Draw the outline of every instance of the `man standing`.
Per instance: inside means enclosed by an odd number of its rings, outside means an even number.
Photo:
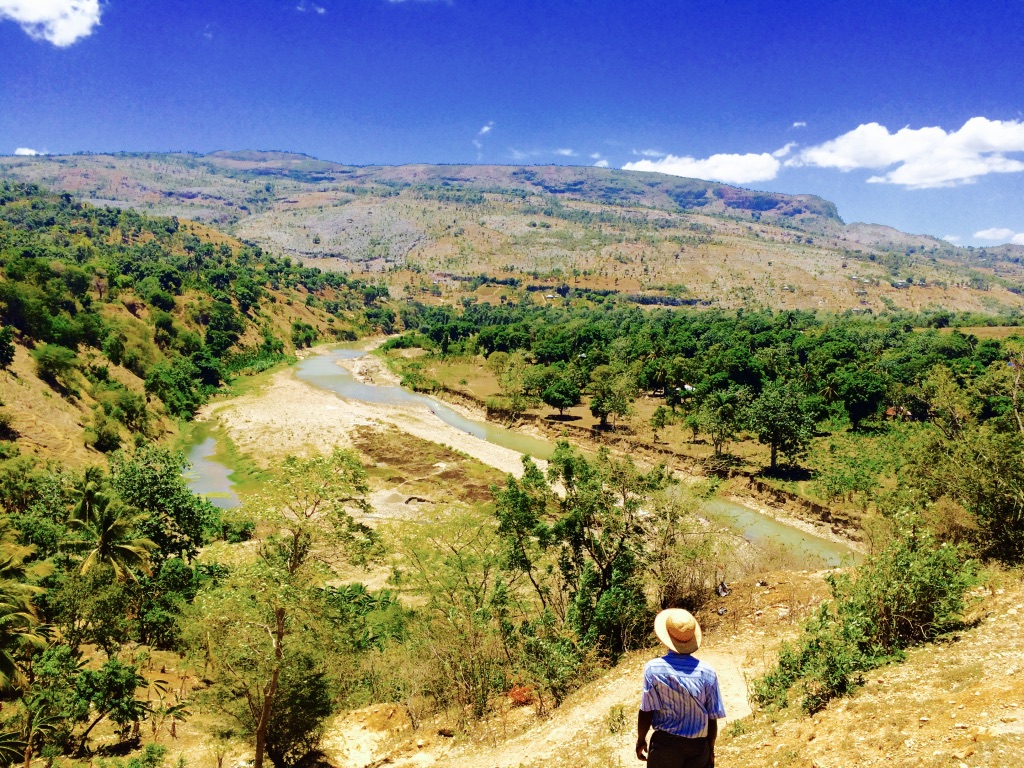
[[[716,674],[711,667],[691,655],[701,646],[702,634],[698,622],[688,611],[681,609],[666,609],[655,617],[655,633],[670,652],[664,656],[648,662],[644,670],[642,698],[637,722],[638,730],[636,753],[639,760],[647,760],[649,768],[713,768],[718,719],[726,716]],[[648,747],[646,736],[652,726],[654,731]]]

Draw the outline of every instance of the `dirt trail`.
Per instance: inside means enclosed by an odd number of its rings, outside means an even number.
[[[614,706],[622,706],[625,719],[618,741],[622,743],[615,755],[622,763],[635,762],[634,746],[635,720],[643,668],[647,658],[637,658],[616,668],[613,672],[582,690],[542,724],[515,738],[495,750],[474,751],[445,762],[453,768],[479,768],[486,765],[496,768],[516,768],[526,761],[538,765],[558,765],[567,745],[579,740],[581,735],[591,731],[609,729]],[[750,713],[743,671],[736,656],[730,653],[702,650],[695,655],[712,665],[717,671],[728,717],[719,724],[723,726]]]
[[[653,653],[646,656],[636,654],[607,674],[574,694],[548,717],[510,739],[491,745],[457,744],[446,738],[424,733],[423,738],[409,739],[404,746],[395,748],[395,731],[405,731],[409,725],[400,708],[381,707],[350,713],[336,720],[325,741],[326,750],[332,759],[345,768],[362,768],[383,759],[396,768],[443,766],[448,768],[515,768],[525,765],[536,766],[561,764],[568,745],[580,743],[596,732],[607,732],[615,717],[616,708],[621,707],[614,755],[624,764],[635,761],[633,750],[635,719],[643,666]],[[701,649],[697,656],[711,664],[717,670],[728,716],[723,726],[750,713],[743,670],[734,653]],[[507,718],[513,721],[526,717],[513,711]]]
[[[621,663],[567,698],[565,702],[546,717],[536,717],[532,707],[507,709],[458,740],[437,735],[439,728],[451,726],[444,720],[425,725],[414,733],[400,713],[385,712],[385,707],[351,713],[335,721],[328,734],[329,756],[341,768],[358,768],[385,764],[399,768],[442,766],[454,768],[539,768],[555,765],[608,766],[637,764],[634,753],[635,723],[643,665],[662,652],[656,648],[629,654]],[[751,715],[746,682],[761,672],[769,646],[794,632],[800,617],[823,596],[824,586],[821,573],[779,573],[766,574],[773,586],[756,586],[753,579],[735,586],[732,596],[716,601],[701,619],[705,632],[705,644],[696,655],[716,669],[728,716],[720,724],[720,734],[734,721]]]

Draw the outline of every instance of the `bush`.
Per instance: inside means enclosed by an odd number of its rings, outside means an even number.
[[[8,410],[0,410],[0,440],[9,440],[16,437],[16,432],[13,426],[13,416]]]
[[[59,383],[66,383],[67,376],[78,367],[78,359],[74,351],[65,347],[54,344],[44,344],[34,350],[32,354],[35,361],[37,373],[41,379],[54,384]]]
[[[92,426],[86,429],[85,442],[104,454],[117,450],[121,447],[120,434],[115,421],[109,418],[100,411],[94,415],[94,422]]]
[[[174,309],[175,305],[174,297],[168,292],[161,290],[155,290],[147,298],[149,302],[160,310],[168,312]]]
[[[329,686],[325,675],[308,656],[300,655],[283,667],[267,734],[267,754],[277,768],[291,768],[300,764],[304,758],[319,747],[323,734],[325,720],[332,714],[332,704]]]
[[[931,533],[922,533],[916,527],[920,520],[904,520],[903,530],[884,552],[857,567],[854,579],[847,574],[828,576],[833,599],[822,604],[817,614],[809,620],[795,646],[783,643],[776,668],[754,682],[754,698],[761,704],[773,707],[788,706],[791,691],[798,683],[803,696],[801,704],[806,713],[818,712],[832,699],[846,694],[861,683],[861,673],[902,657],[906,647],[929,641],[959,626],[966,590],[976,583],[977,566],[960,547],[939,543]]]
[[[0,327],[0,369],[6,369],[14,360],[15,355],[14,334],[14,330],[11,326]]]

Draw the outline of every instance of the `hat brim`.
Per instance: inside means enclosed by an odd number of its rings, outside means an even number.
[[[655,634],[658,638],[668,649],[681,654],[692,654],[698,650],[702,641],[702,632],[699,623],[694,618],[694,636],[688,643],[681,643],[673,640],[667,629],[667,621],[670,608],[660,612],[656,617],[654,623]]]

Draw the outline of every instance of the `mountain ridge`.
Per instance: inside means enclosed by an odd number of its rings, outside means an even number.
[[[962,248],[929,235],[907,234],[882,224],[844,223],[835,204],[816,196],[762,192],[714,182],[643,172],[580,166],[442,165],[352,166],[285,151],[221,150],[208,153],[134,153],[0,157],[0,178],[36,183],[71,192],[88,202],[199,221],[269,250],[324,269],[387,276],[391,284],[432,291],[424,275],[444,284],[445,276],[524,275],[522,279],[558,281],[571,274],[577,287],[631,293],[684,292],[700,303],[725,307],[824,308],[880,312],[895,307],[918,310],[931,306],[993,314],[1024,307],[1024,247],[1008,245],[993,249]]]

